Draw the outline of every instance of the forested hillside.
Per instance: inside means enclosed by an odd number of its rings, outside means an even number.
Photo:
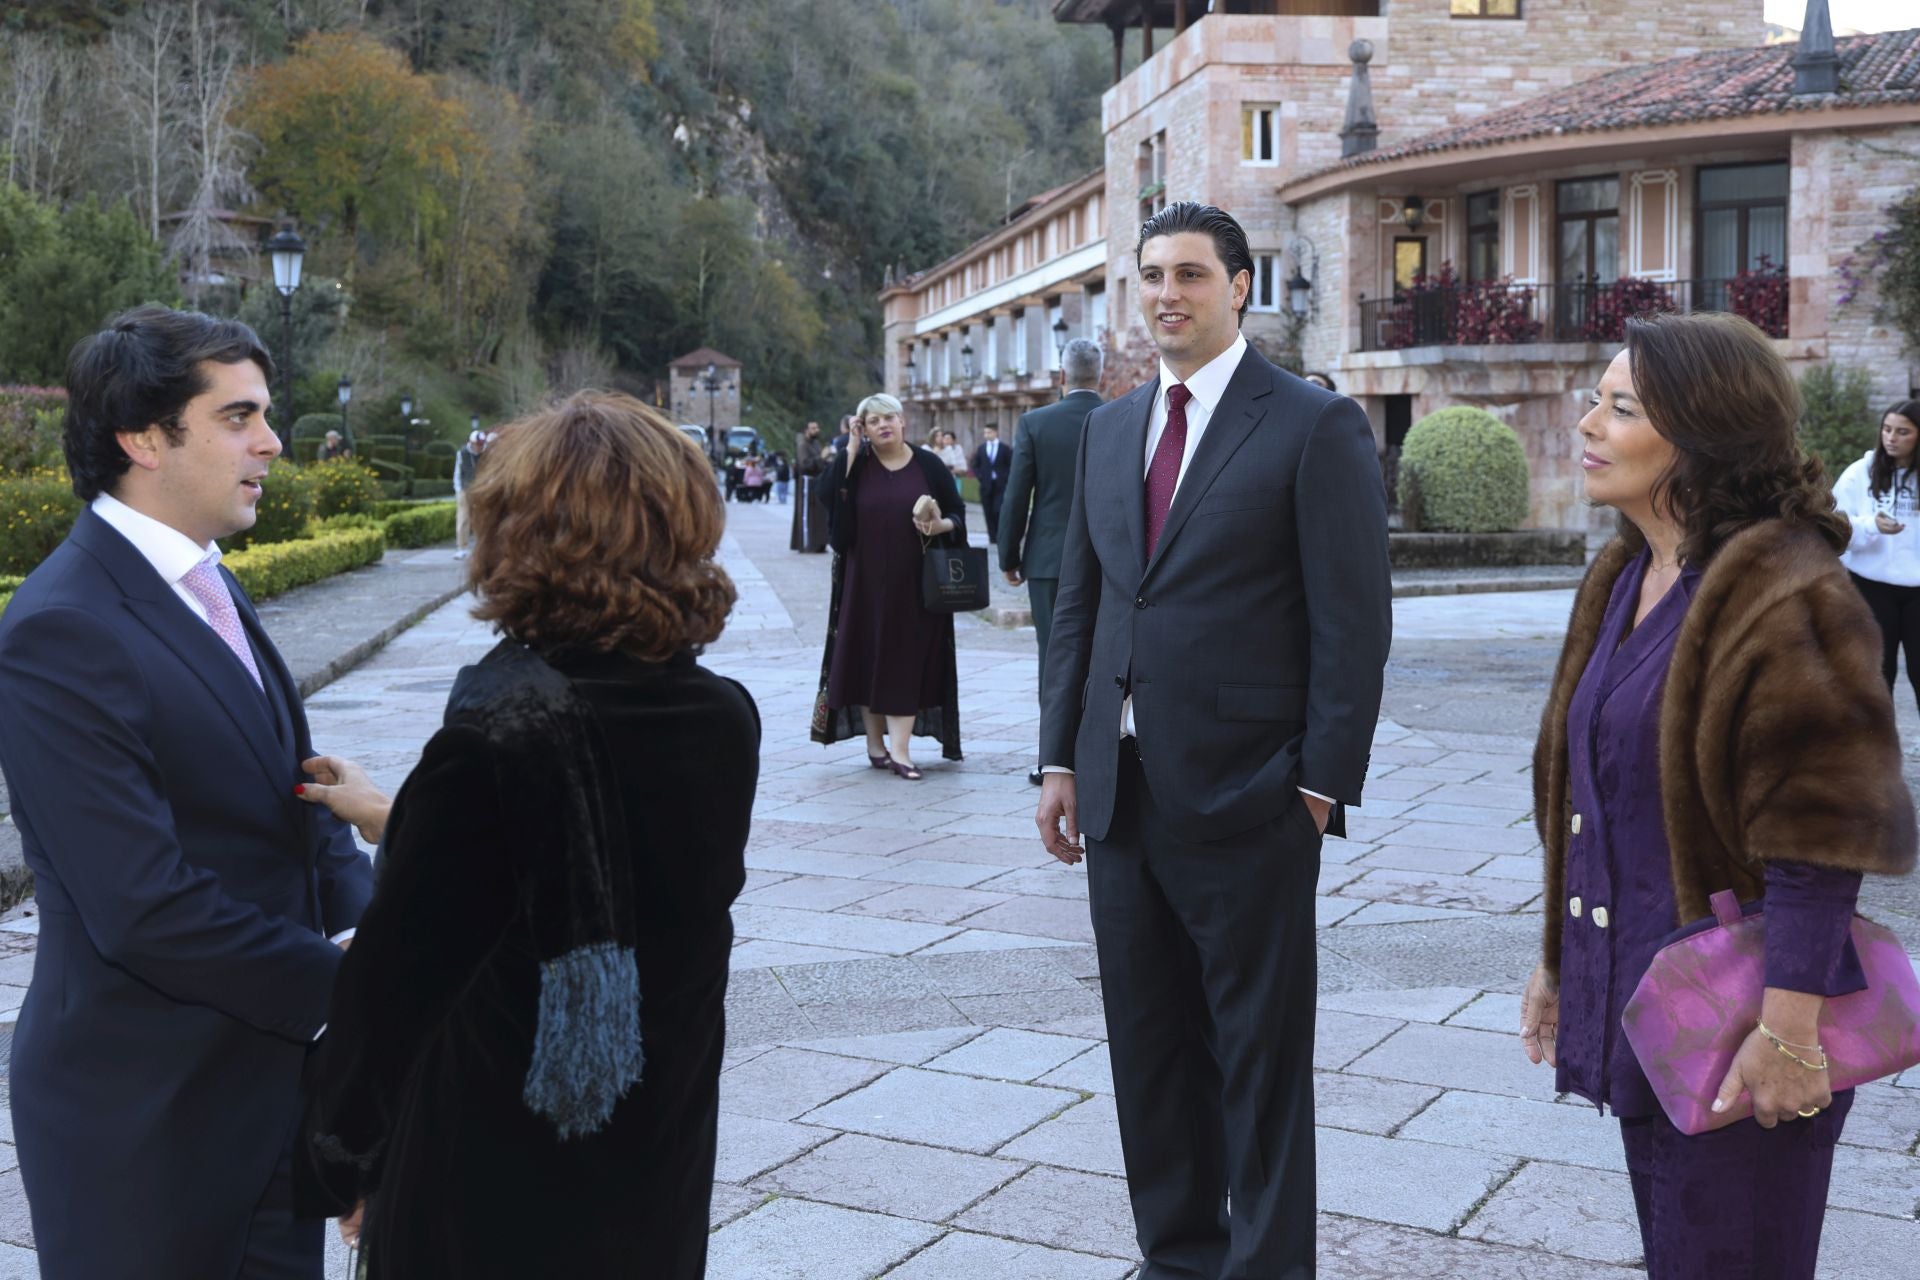
[[[381,414],[410,392],[440,425],[516,410],[555,389],[608,381],[650,394],[672,356],[707,343],[745,361],[754,419],[773,427],[838,412],[877,384],[877,287],[888,264],[929,265],[988,229],[1021,197],[1099,164],[1099,101],[1111,58],[1104,32],[1056,26],[1044,0],[8,0],[0,9],[0,382],[56,382],[66,348],[113,309],[148,296],[243,314],[279,349],[278,297],[235,283],[270,219],[292,218],[309,244],[306,285],[297,296],[297,412],[332,408],[332,384],[345,372],[357,382],[356,413]]]

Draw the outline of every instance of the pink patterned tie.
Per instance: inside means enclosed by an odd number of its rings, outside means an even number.
[[[241,662],[257,686],[264,692],[264,685],[245,635],[233,600],[215,561],[207,560],[197,565],[181,579],[181,583],[206,609],[210,626]]]
[[[1177,485],[1187,437],[1187,423],[1185,408],[1191,397],[1189,389],[1177,382],[1167,389],[1167,419],[1147,472],[1145,489],[1146,543],[1147,556],[1150,561],[1156,550]]]

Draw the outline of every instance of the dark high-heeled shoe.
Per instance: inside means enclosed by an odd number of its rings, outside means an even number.
[[[887,767],[900,778],[911,781],[922,781],[923,775],[916,766],[902,763],[889,757],[887,761]]]
[[[890,766],[890,758],[886,755],[869,755],[870,767],[876,770],[888,770]]]

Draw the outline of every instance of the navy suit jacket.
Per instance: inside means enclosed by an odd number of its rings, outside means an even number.
[[[119,1276],[189,1280],[231,1276],[240,1268],[249,1220],[299,1119],[299,1078],[309,1044],[322,1027],[341,952],[327,937],[356,924],[372,892],[372,868],[343,824],[291,794],[312,747],[296,686],[235,579],[226,575],[266,687],[265,697],[230,650],[112,526],[86,510],[65,542],[20,586],[0,621],[0,750],[40,908],[39,952],[12,1046],[12,1112],[19,1157],[44,1280],[96,1280]]]
[[[1089,415],[1104,402],[1089,388],[1069,391],[1060,402],[1029,411],[1019,421],[999,531],[999,563],[1002,571],[1021,570],[1027,579],[1058,579],[1066,527],[1070,516],[1080,438]]]
[[[988,501],[990,495],[995,501],[1003,494],[1013,463],[1013,449],[1007,441],[997,441],[994,455],[990,460],[987,446],[984,442],[977,447],[971,460],[970,469],[978,483],[983,502]]]

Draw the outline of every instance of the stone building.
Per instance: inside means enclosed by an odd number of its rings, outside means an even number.
[[[884,312],[885,386],[906,405],[910,437],[923,442],[933,430],[954,429],[970,453],[984,425],[997,425],[1008,437],[1020,413],[1056,398],[1059,351],[1071,337],[1101,334],[1109,321],[1105,305],[1108,230],[1104,172],[1097,172],[1034,197],[1013,210],[1002,227],[947,260],[915,275],[890,273],[880,296]]]
[[[1759,0],[1109,0],[1055,0],[1059,21],[1108,25],[1114,37],[1116,82],[1103,98],[1106,167],[1074,188],[1105,215],[1105,269],[1076,266],[1077,298],[1095,299],[1116,347],[1142,342],[1132,257],[1140,221],[1171,200],[1202,199],[1231,209],[1247,228],[1257,267],[1246,333],[1274,360],[1328,371],[1369,410],[1384,450],[1426,411],[1452,403],[1482,404],[1516,425],[1535,464],[1534,522],[1578,526],[1590,519],[1577,495],[1569,410],[1596,378],[1622,306],[1786,307],[1781,349],[1800,365],[1825,358],[1870,368],[1881,400],[1902,395],[1913,380],[1896,336],[1874,323],[1870,283],[1843,307],[1837,264],[1885,224],[1887,205],[1920,182],[1920,31],[1832,40],[1824,0],[1811,3],[1804,43],[1768,46]],[[993,277],[930,306],[923,289],[1004,243],[1009,227],[923,275],[895,279],[886,294],[889,386],[906,390],[911,339],[979,328]],[[1139,38],[1142,62],[1121,78],[1123,41]],[[1046,393],[1021,385],[1014,400]]]
[[[708,347],[701,347],[672,361],[669,366],[669,413],[681,424],[701,426],[720,433],[741,424],[741,392],[744,370],[740,361]]]
[[[1644,309],[1733,311],[1759,323],[1797,372],[1823,361],[1867,371],[1878,407],[1908,397],[1920,383],[1920,355],[1876,315],[1872,281],[1850,283],[1842,267],[1890,224],[1889,207],[1920,186],[1920,29],[1707,52],[1626,69],[1485,113],[1470,123],[1414,136],[1289,176],[1275,193],[1303,243],[1320,247],[1312,300],[1300,328],[1305,367],[1327,370],[1368,409],[1384,448],[1396,447],[1411,423],[1446,404],[1478,404],[1511,423],[1522,438],[1532,466],[1532,524],[1576,527],[1611,518],[1582,503],[1574,425],[1606,364],[1620,348],[1624,317]]]

